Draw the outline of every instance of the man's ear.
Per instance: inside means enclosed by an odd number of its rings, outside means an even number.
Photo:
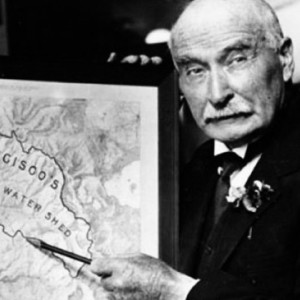
[[[283,69],[283,78],[285,82],[288,82],[292,77],[294,70],[294,69],[293,46],[292,41],[290,38],[286,37],[282,39],[281,46],[280,45],[279,54],[280,58]]]

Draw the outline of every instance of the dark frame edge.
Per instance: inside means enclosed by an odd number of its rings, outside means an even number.
[[[159,175],[159,197],[160,201],[159,210],[159,257],[164,261],[174,268],[178,268],[179,258],[179,239],[178,235],[179,227],[179,214],[178,210],[179,206],[179,134],[178,114],[179,96],[177,78],[175,70],[169,74],[159,87]]]

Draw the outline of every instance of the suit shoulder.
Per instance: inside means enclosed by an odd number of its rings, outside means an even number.
[[[213,140],[209,140],[205,142],[198,147],[192,156],[191,160],[188,162],[186,166],[187,168],[193,165],[199,161],[204,161],[213,157],[213,149],[214,145]]]
[[[201,174],[202,174],[207,167],[212,161],[213,157],[213,140],[210,140],[204,143],[199,147],[197,149],[193,155],[191,160],[182,168],[180,178],[181,176],[181,185],[185,185],[189,182],[194,178],[196,178]]]

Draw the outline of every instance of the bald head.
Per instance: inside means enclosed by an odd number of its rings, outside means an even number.
[[[269,46],[275,49],[278,49],[283,36],[281,28],[277,17],[270,5],[262,0],[194,0],[188,4],[184,11],[179,17],[172,30],[170,45],[172,51],[176,45],[177,41],[181,39],[184,34],[185,36],[187,31],[194,31],[200,28],[209,30],[213,30],[219,26],[224,26],[224,21],[233,23],[235,27],[247,28],[258,35],[257,37],[267,42]]]

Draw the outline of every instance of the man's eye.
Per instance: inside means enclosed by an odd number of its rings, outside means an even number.
[[[199,76],[203,74],[203,68],[198,67],[194,67],[192,68],[188,68],[186,71],[187,76]]]
[[[246,56],[237,56],[233,58],[232,59],[230,62],[231,65],[239,64],[245,62],[247,60]]]

